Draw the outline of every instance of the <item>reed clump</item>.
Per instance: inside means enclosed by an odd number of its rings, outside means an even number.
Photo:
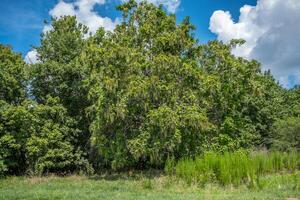
[[[243,184],[251,186],[259,185],[260,178],[265,175],[283,172],[296,172],[300,166],[300,158],[299,153],[293,152],[288,153],[280,152],[257,152],[237,151],[231,153],[227,152],[225,153],[207,152],[202,155],[195,158],[184,158],[175,163],[173,159],[168,159],[166,165],[166,172],[186,181],[188,184],[195,183],[203,185],[207,183],[217,183],[223,185],[232,185],[237,186]]]

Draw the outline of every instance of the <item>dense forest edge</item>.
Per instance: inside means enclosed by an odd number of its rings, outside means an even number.
[[[40,45],[33,48],[38,52],[38,63],[26,64],[20,54],[14,53],[10,47],[0,44],[0,176],[23,175],[43,175],[52,173],[59,175],[81,173],[88,175],[96,174],[102,171],[121,171],[159,169],[171,176],[175,175],[189,182],[195,181],[201,184],[215,180],[222,185],[246,182],[250,185],[259,183],[260,176],[284,171],[296,174],[300,167],[300,86],[289,89],[283,88],[273,77],[271,71],[263,71],[259,62],[234,56],[230,51],[235,47],[244,43],[242,39],[224,43],[220,41],[212,41],[201,45],[192,32],[196,29],[190,22],[188,17],[178,24],[174,14],[168,14],[164,9],[145,2],[138,3],[131,0],[117,7],[123,17],[122,22],[111,32],[100,28],[95,34],[91,34],[86,26],[77,22],[74,16],[65,16],[51,19],[51,29],[41,35]]]

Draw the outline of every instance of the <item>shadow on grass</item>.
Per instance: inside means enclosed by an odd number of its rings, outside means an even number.
[[[103,180],[109,181],[128,180],[135,180],[152,179],[163,176],[164,174],[165,173],[161,170],[156,170],[152,169],[150,170],[145,171],[139,170],[135,170],[124,172],[114,172],[109,170],[96,173],[96,174],[89,177],[90,180],[96,180],[94,181]]]

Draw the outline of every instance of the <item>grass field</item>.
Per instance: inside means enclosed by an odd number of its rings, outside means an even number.
[[[122,175],[97,177],[91,178],[80,176],[58,177],[52,176],[40,178],[36,177],[11,177],[0,180],[0,199],[7,200],[75,200],[73,199],[86,200],[102,199],[121,200],[136,200],[134,199],[153,200],[165,199],[169,200],[182,199],[225,200],[273,200],[300,199],[300,173],[267,176],[262,179],[260,188],[250,188],[244,185],[238,187],[228,186],[224,187],[210,184],[203,187],[196,185],[189,185],[174,178],[167,177],[159,174],[155,176],[150,177],[144,174],[133,173],[135,175],[126,174]]]

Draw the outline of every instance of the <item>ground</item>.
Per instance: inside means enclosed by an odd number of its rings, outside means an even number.
[[[170,178],[163,175],[149,176],[142,175],[106,176],[100,176],[88,177],[75,175],[66,177],[49,176],[47,177],[11,177],[0,179],[0,199],[7,200],[71,200],[75,199],[84,200],[119,200],[134,200],[138,199],[147,200],[172,200],[187,199],[192,200],[194,199],[213,200],[284,200],[291,199],[296,200],[300,199],[299,177],[299,173],[296,174],[268,176],[262,180],[260,186],[253,187],[241,186],[237,187],[231,186],[220,186],[215,184],[203,186],[195,185],[189,185],[174,178]]]

